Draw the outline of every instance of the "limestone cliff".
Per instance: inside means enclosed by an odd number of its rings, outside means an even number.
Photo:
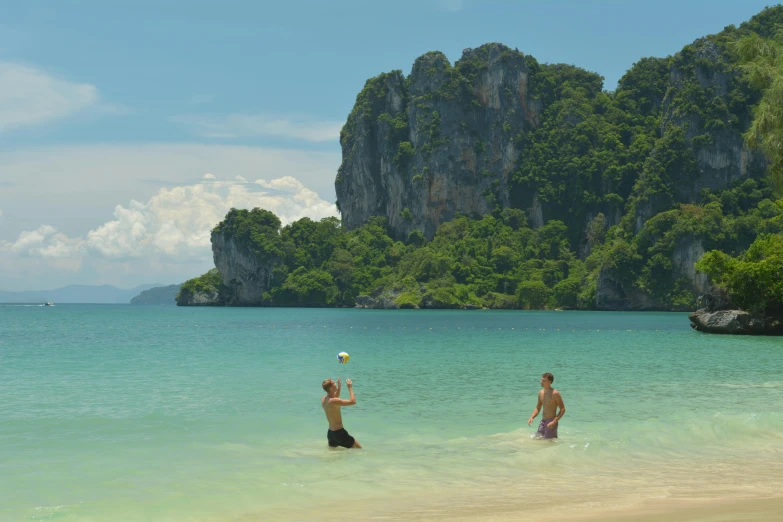
[[[431,52],[417,58],[407,79],[399,70],[368,80],[341,134],[343,160],[334,183],[344,224],[350,230],[362,225],[372,216],[385,216],[395,237],[405,240],[410,232],[417,229],[430,239],[439,225],[458,214],[483,215],[497,209],[522,204],[532,226],[539,227],[551,219],[564,219],[555,209],[561,202],[542,202],[537,184],[528,185],[512,202],[509,175],[527,160],[525,150],[519,150],[519,138],[542,125],[547,103],[556,103],[557,96],[541,96],[553,78],[532,71],[524,54],[499,44],[488,44],[476,49],[467,49],[453,67],[442,53]],[[637,97],[640,113],[659,117],[660,138],[651,151],[632,193],[624,195],[616,180],[606,179],[594,187],[598,197],[612,196],[576,217],[575,223],[582,233],[593,216],[604,212],[609,226],[619,223],[623,207],[616,201],[629,195],[637,233],[648,218],[679,203],[699,202],[701,189],[722,190],[740,178],[763,177],[767,163],[761,152],[748,150],[742,135],[749,125],[752,104],[759,98],[742,80],[726,42],[715,36],[698,40],[670,58],[656,60],[663,66],[654,92],[639,93],[621,83],[624,96]],[[562,125],[580,125],[587,115],[566,109],[548,117],[563,117]]]
[[[221,306],[224,304],[220,297],[219,292],[215,290],[210,291],[197,291],[193,292],[187,291],[180,291],[177,295],[176,304],[179,306]]]
[[[225,288],[221,301],[229,306],[259,306],[263,304],[264,294],[271,286],[273,269],[276,262],[276,258],[260,257],[252,252],[250,246],[225,230],[215,229],[211,236],[214,264],[222,276],[222,281]]]
[[[682,200],[691,201],[697,200],[700,189],[707,188],[714,190],[725,188],[733,181],[750,176],[760,177],[764,175],[767,164],[762,152],[748,149],[742,134],[747,129],[752,118],[751,107],[758,99],[759,93],[753,91],[742,79],[736,64],[728,54],[730,52],[726,46],[721,47],[713,40],[702,38],[693,43],[692,50],[680,52],[673,59],[670,72],[670,85],[663,103],[662,134],[670,124],[685,129],[686,138],[695,149],[697,174],[691,186],[682,191]],[[697,103],[685,108],[686,92],[694,83],[698,85],[710,106],[706,108]]]
[[[571,65],[538,63],[534,58],[497,43],[466,50],[453,65],[440,51],[419,56],[407,77],[399,69],[367,80],[341,132],[342,160],[334,183],[342,219],[316,223],[306,218],[282,228],[278,218],[266,210],[231,211],[212,233],[215,274],[183,285],[182,301],[195,304],[392,307],[593,308],[608,310],[690,310],[699,294],[710,290],[708,280],[693,267],[706,250],[738,252],[748,248],[758,234],[783,231],[783,210],[765,177],[766,161],[762,154],[747,149],[743,137],[759,95],[742,78],[732,44],[751,31],[772,31],[783,19],[783,5],[765,10],[745,28],[730,26],[718,34],[699,39],[671,57],[639,59],[620,80],[615,91],[607,91],[602,76]]]
[[[224,292],[225,288],[222,283],[222,278],[218,270],[213,268],[205,274],[197,278],[191,279],[187,281],[180,286],[175,298],[177,306],[217,306],[224,305]]]
[[[367,82],[341,134],[343,157],[335,185],[344,225],[349,229],[361,226],[372,216],[384,216],[396,238],[406,239],[412,230],[419,230],[430,239],[439,225],[459,214],[478,216],[494,211],[496,205],[509,206],[508,182],[517,154],[512,137],[540,124],[541,103],[530,95],[529,71],[523,54],[499,44],[489,44],[476,49],[466,49],[461,58],[453,67],[442,53],[428,53],[417,59],[407,79],[398,71],[373,78]]]
[[[638,183],[632,207],[635,212],[635,231],[638,232],[650,217],[679,203],[700,202],[702,189],[716,191],[725,189],[738,180],[763,177],[768,163],[762,153],[748,148],[743,136],[752,118],[751,109],[760,94],[752,90],[742,78],[729,46],[716,36],[697,40],[671,58],[666,93],[662,103],[660,131],[662,137],[653,150]],[[650,179],[664,179],[665,187],[656,186]],[[673,150],[681,153],[673,158],[663,158]]]
[[[607,267],[600,270],[596,284],[595,307],[599,310],[666,311],[670,310],[679,311],[693,310],[689,305],[674,306],[659,299],[635,286],[632,281],[624,280],[615,269]],[[703,256],[705,251],[701,239],[696,237],[688,237],[680,241],[671,254],[671,279],[683,279],[689,282],[694,292],[701,293],[710,291],[712,287],[707,276],[696,271],[694,264]]]
[[[265,294],[272,286],[274,269],[279,264],[282,253],[279,232],[281,225],[279,218],[271,212],[258,208],[249,211],[232,208],[225,217],[211,232],[211,241],[215,268],[200,277],[189,280],[184,283],[177,297],[177,305],[259,306],[268,304]]]
[[[641,60],[622,78],[616,94],[601,94],[601,77],[570,66],[540,66],[533,58],[496,43],[465,51],[453,67],[442,53],[431,52],[417,58],[407,79],[399,70],[370,79],[362,90],[341,134],[343,158],[335,183],[344,226],[350,230],[361,226],[373,216],[385,217],[393,237],[405,241],[414,230],[432,239],[439,225],[459,215],[480,216],[513,206],[526,212],[528,223],[536,229],[555,218],[567,224],[572,246],[585,259],[593,249],[596,217],[600,215],[603,228],[628,222],[631,234],[638,234],[651,217],[684,203],[700,204],[704,190],[720,191],[745,178],[763,178],[767,162],[761,153],[747,149],[742,135],[750,123],[752,106],[759,97],[742,79],[728,44],[738,36],[730,31],[698,40],[670,58]],[[621,283],[609,268],[598,277],[596,297],[599,308],[657,309],[666,306],[631,289],[632,282]],[[670,253],[671,277],[690,280],[694,296],[705,290],[706,281],[694,271],[693,264],[704,251],[703,239],[693,236]],[[627,114],[623,117],[613,116],[606,105],[614,103]],[[645,153],[644,139],[656,140]]]

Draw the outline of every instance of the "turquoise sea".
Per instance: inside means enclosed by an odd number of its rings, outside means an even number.
[[[783,471],[783,339],[711,336],[691,331],[685,313],[645,313],[478,311],[390,311],[334,309],[194,308],[117,305],[57,305],[53,307],[0,305],[0,520],[116,521],[125,520],[183,521],[318,520],[448,520],[482,514],[490,506],[494,513],[588,514],[656,499],[762,498],[781,494]],[[320,384],[325,377],[353,378],[358,404],[343,411],[345,427],[364,445],[364,451],[328,450]],[[568,407],[556,441],[535,441],[526,422],[534,407],[541,373],[551,371]],[[352,356],[347,366],[338,365],[335,355],[344,350]]]

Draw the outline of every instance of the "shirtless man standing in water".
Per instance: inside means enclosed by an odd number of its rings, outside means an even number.
[[[539,413],[543,407],[543,419],[540,423],[538,428],[537,437],[547,439],[558,437],[557,432],[558,423],[565,413],[566,409],[560,392],[551,387],[554,377],[552,373],[543,373],[540,383],[543,388],[538,394],[538,399],[536,407],[528,421],[529,427],[533,420]],[[557,411],[558,406],[560,410],[558,415]]]
[[[331,378],[322,381],[322,386],[327,395],[322,398],[322,406],[326,415],[329,425],[329,429],[327,433],[328,444],[330,448],[335,448],[339,446],[347,448],[357,448],[361,449],[362,447],[344,428],[342,423],[341,410],[341,406],[351,406],[357,403],[350,378],[345,380],[350,393],[350,400],[340,399],[341,383],[339,377],[336,384]]]

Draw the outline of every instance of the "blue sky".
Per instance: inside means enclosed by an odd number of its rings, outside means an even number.
[[[416,57],[430,50],[441,50],[454,62],[464,49],[495,41],[514,47],[543,61],[572,63],[604,75],[609,91],[629,66],[641,57],[671,55],[695,39],[748,19],[768,3],[764,1],[513,1],[431,0],[385,2],[331,1],[249,2],[233,1],[26,1],[4,6],[0,27],[0,290],[36,289],[71,283],[132,285],[148,282],[179,282],[211,266],[207,229],[229,205],[267,204],[288,219],[333,214],[333,179],[341,158],[337,134],[366,78],[397,68],[407,73]]]

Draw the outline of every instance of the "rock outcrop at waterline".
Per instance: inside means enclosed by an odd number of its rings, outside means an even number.
[[[273,284],[273,271],[280,261],[279,231],[281,224],[279,218],[269,211],[257,208],[250,211],[231,209],[223,220],[211,232],[212,251],[215,268],[198,278],[192,279],[183,284],[177,297],[177,304],[185,306],[262,306],[269,303],[265,302],[266,294]]]
[[[223,304],[218,291],[217,290],[205,291],[198,291],[192,292],[179,290],[181,291],[177,294],[176,303],[179,306],[218,306]]]
[[[772,335],[783,335],[783,322],[779,319],[756,316],[748,312],[740,310],[726,310],[711,312],[704,310],[698,310],[689,315],[692,329],[706,333],[729,334]]]
[[[213,268],[206,273],[199,277],[191,279],[182,284],[175,298],[177,306],[216,306],[224,304],[224,294],[225,288],[222,282],[222,277],[217,269]]]
[[[230,306],[262,306],[264,299],[264,293],[268,291],[272,282],[272,271],[278,259],[266,257],[259,258],[240,240],[225,230],[216,229],[211,236],[214,263],[221,275],[225,289],[222,296],[223,303]]]
[[[743,310],[733,309],[730,301],[723,293],[714,292],[700,297],[699,302],[702,307],[689,315],[691,327],[699,332],[721,334],[768,335],[783,335],[783,314],[773,315],[761,313],[752,313]]]

